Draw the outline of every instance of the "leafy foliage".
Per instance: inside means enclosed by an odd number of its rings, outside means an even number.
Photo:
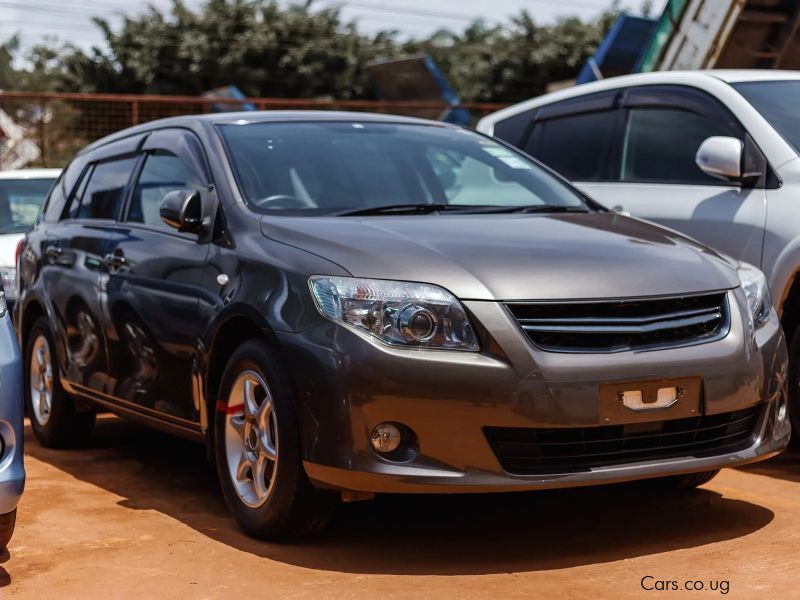
[[[43,44],[28,51],[23,71],[14,73],[12,57],[17,48],[13,40],[0,46],[0,87],[37,90],[193,95],[217,87],[234,83],[249,96],[312,98],[370,98],[373,94],[365,67],[374,60],[430,53],[464,101],[514,101],[544,92],[547,82],[573,78],[616,18],[616,8],[591,23],[568,17],[552,25],[540,25],[524,10],[507,25],[491,27],[478,20],[459,32],[443,30],[423,40],[402,40],[394,30],[366,36],[354,24],[343,21],[337,8],[316,8],[310,0],[304,5],[279,6],[274,0],[210,0],[198,10],[191,10],[180,0],[174,0],[169,10],[163,12],[150,5],[143,14],[126,18],[117,30],[104,20],[94,19],[106,39],[106,47],[87,51],[68,45]]]
[[[18,47],[18,41],[16,37],[12,38],[0,44],[0,89],[13,87],[15,83],[16,72],[13,66],[14,54]]]

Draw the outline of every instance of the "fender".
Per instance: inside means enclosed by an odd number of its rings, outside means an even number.
[[[276,344],[277,340],[272,329],[264,316],[252,306],[243,302],[238,302],[227,306],[220,312],[214,316],[198,341],[196,351],[198,359],[193,374],[193,382],[195,401],[199,411],[201,429],[208,440],[211,422],[211,408],[209,403],[211,394],[208,387],[211,367],[212,350],[218,340],[218,336],[225,326],[233,319],[242,318],[246,319],[254,324],[257,329],[250,334],[260,334],[267,338],[270,344]]]
[[[779,317],[783,317],[783,307],[796,276],[800,271],[800,238],[796,238],[784,247],[770,272],[768,283],[773,295],[773,303],[778,313]]]

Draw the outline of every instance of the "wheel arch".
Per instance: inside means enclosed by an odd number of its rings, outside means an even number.
[[[17,332],[20,348],[24,354],[28,336],[34,323],[39,317],[48,315],[42,303],[37,299],[32,299],[26,303],[25,308],[19,313],[18,334]]]
[[[251,339],[259,339],[272,346],[276,346],[277,342],[272,330],[262,315],[247,305],[241,305],[231,308],[216,319],[205,337],[203,357],[203,366],[201,374],[202,406],[204,411],[201,415],[201,422],[208,444],[209,453],[213,450],[213,419],[216,408],[219,385],[228,359],[240,345]]]
[[[800,324],[800,238],[794,240],[784,248],[773,264],[768,276],[768,283],[773,296],[773,302],[778,312],[787,342],[790,345],[794,333]]]
[[[790,346],[795,332],[800,324],[800,269],[797,269],[787,282],[780,297],[779,310],[780,319],[786,340]]]

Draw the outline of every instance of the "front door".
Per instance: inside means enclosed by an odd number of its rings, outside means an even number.
[[[208,200],[210,180],[196,137],[183,130],[162,130],[151,135],[145,143],[143,162],[107,258],[111,266],[107,291],[110,326],[108,332],[109,366],[112,376],[112,394],[121,404],[171,420],[176,424],[193,427],[200,415],[193,384],[197,368],[197,343],[203,328],[198,319],[201,278],[210,246],[195,235],[178,232],[160,219],[159,208],[163,197],[170,191],[189,188],[199,190],[205,204]]]
[[[621,171],[618,182],[578,182],[578,186],[607,207],[649,220],[682,232],[717,250],[757,266],[761,266],[766,214],[766,194],[763,186],[745,187],[716,179],[702,172],[695,163],[696,152],[704,140],[712,136],[730,136],[745,141],[744,131],[728,112],[698,93],[691,93],[683,106],[672,100],[673,93],[649,93],[638,101],[635,90],[626,95],[624,128],[621,150]],[[758,153],[748,140],[748,151]]]

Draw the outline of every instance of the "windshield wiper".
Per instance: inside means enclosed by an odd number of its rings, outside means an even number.
[[[336,216],[402,215],[428,214],[440,212],[455,212],[461,214],[514,213],[584,213],[589,212],[589,208],[582,206],[542,205],[508,206],[496,205],[480,205],[433,203],[413,203],[380,206],[336,212]]]
[[[410,204],[400,204],[371,207],[344,211],[334,214],[338,216],[401,215],[428,214],[436,212],[443,212],[474,213],[502,211],[506,207],[491,205],[474,205],[458,204],[436,203],[412,203]]]
[[[587,207],[583,206],[546,205],[528,205],[530,206],[510,207],[507,212],[518,213],[586,213],[591,211]]]

